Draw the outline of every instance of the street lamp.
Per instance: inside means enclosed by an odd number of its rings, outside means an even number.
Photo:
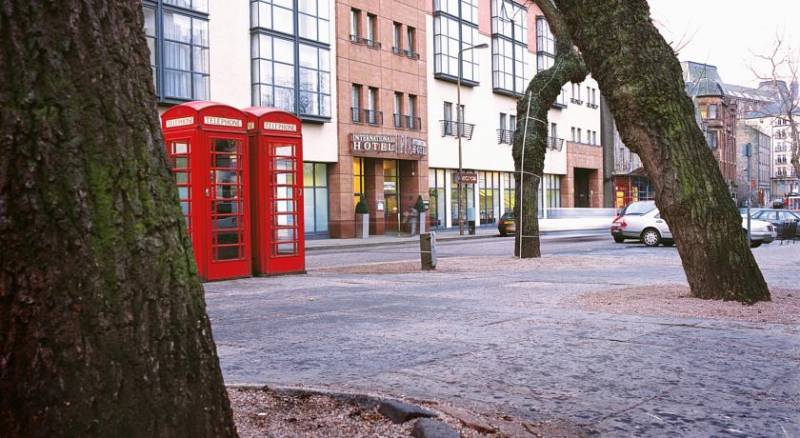
[[[458,52],[458,67],[457,90],[457,100],[456,115],[457,121],[456,125],[458,144],[458,163],[459,167],[458,174],[458,207],[459,231],[460,235],[464,235],[464,217],[463,185],[462,181],[463,173],[462,150],[462,129],[461,125],[464,123],[462,119],[463,113],[461,110],[461,94],[462,68],[462,62],[463,52],[470,50],[488,48],[488,43],[479,44],[462,48]]]

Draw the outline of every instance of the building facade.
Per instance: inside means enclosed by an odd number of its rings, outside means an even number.
[[[738,121],[736,133],[736,141],[738,146],[737,161],[737,195],[738,205],[745,207],[749,198],[751,207],[769,207],[772,199],[772,140],[770,136],[756,127],[748,125],[745,121]]]
[[[399,0],[380,2],[362,0],[142,0],[156,94],[161,112],[175,104],[195,100],[212,100],[240,108],[252,106],[273,107],[296,114],[303,120],[305,229],[307,237],[354,237],[355,205],[363,198],[370,212],[370,232],[376,234],[404,232],[408,227],[419,195],[429,204],[430,225],[435,228],[458,226],[458,195],[454,178],[460,163],[476,180],[465,185],[465,210],[478,225],[493,226],[517,201],[511,144],[516,126],[516,103],[535,73],[554,64],[555,41],[541,12],[534,6],[511,0]],[[548,115],[549,143],[543,175],[531,176],[541,179],[539,201],[542,214],[564,207],[601,207],[602,201],[603,160],[600,139],[599,91],[596,82],[589,77],[583,84],[568,84]],[[484,43],[486,48],[465,50],[459,65],[459,50]]]
[[[437,0],[424,3],[428,9],[427,26],[432,36],[426,39],[428,74],[429,177],[430,217],[434,227],[458,226],[459,199],[455,177],[459,168],[459,155],[463,170],[477,174],[477,184],[466,186],[465,204],[466,219],[484,225],[494,224],[503,213],[512,211],[516,202],[514,163],[511,151],[513,133],[518,125],[516,104],[535,72],[552,67],[555,51],[555,40],[541,12],[535,5],[507,0]],[[599,138],[600,125],[599,104],[600,94],[594,79],[588,78],[584,83],[565,86],[560,97],[548,114],[549,139],[543,175],[530,177],[540,178],[539,211],[545,217],[554,209],[579,206],[600,207],[602,203],[602,151]],[[459,49],[484,44],[488,47],[462,51],[460,99],[457,81],[459,73]]]

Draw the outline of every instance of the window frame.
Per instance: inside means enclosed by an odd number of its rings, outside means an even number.
[[[142,11],[147,8],[154,10],[154,32],[152,36],[146,34],[146,39],[153,39],[155,51],[153,68],[155,97],[159,103],[172,104],[177,104],[194,100],[211,100],[211,87],[210,22],[207,2],[203,3],[205,6],[205,10],[182,6],[168,3],[168,0],[142,0]],[[189,42],[168,39],[165,35],[164,16],[165,12],[187,17],[190,21]],[[165,64],[165,48],[168,43],[184,45],[189,45],[189,69],[167,68]],[[188,73],[189,81],[190,97],[172,96],[168,94],[165,86],[166,82],[166,70]],[[194,21],[203,21],[206,26],[206,45],[195,43]],[[207,71],[195,70],[195,48],[205,51],[207,60]],[[195,76],[203,78],[206,85],[205,95],[199,95],[196,91]]]
[[[326,0],[316,0],[316,15],[301,10],[300,0],[291,0],[292,33],[275,29],[272,12],[276,7],[285,10],[284,6],[275,4],[275,0],[250,0],[251,72],[251,103],[255,106],[275,106],[275,88],[287,89],[288,87],[276,84],[274,74],[271,83],[257,81],[254,74],[256,62],[265,61],[270,62],[274,71],[274,64],[289,64],[276,59],[274,52],[271,59],[262,58],[260,50],[255,50],[254,41],[262,36],[287,41],[292,44],[294,62],[292,66],[294,79],[292,88],[293,104],[291,109],[281,108],[297,115],[304,122],[325,123],[331,122],[334,113],[333,90],[335,84],[334,73],[335,59],[332,59],[332,50],[330,41],[331,21],[332,23],[331,10]],[[312,17],[315,21],[317,38],[315,39],[301,35],[300,17]],[[316,85],[314,89],[303,89],[301,72],[305,70],[312,70],[316,72]],[[302,64],[301,52],[308,47],[315,49],[317,59],[314,67]],[[263,86],[272,87],[272,102],[262,102],[260,93],[256,93],[256,87]],[[259,15],[260,5],[270,6],[270,24],[262,23]],[[304,99],[309,94],[316,98],[316,105],[303,105]],[[307,108],[316,108],[316,112],[303,112]],[[324,9],[319,6],[325,4]]]
[[[458,82],[460,76],[462,85],[470,87],[478,86],[480,82],[480,66],[475,49],[462,52],[460,66],[458,62],[459,50],[472,45],[477,41],[479,35],[478,16],[478,0],[454,0],[457,5],[457,11],[450,10],[449,5],[454,1],[442,0],[434,0],[433,11],[433,50],[434,78],[451,82]],[[455,54],[450,53],[449,49],[451,40],[456,42],[457,49]],[[453,26],[457,26],[457,35],[452,35],[448,32]],[[450,64],[455,59],[456,71],[451,71]],[[465,39],[464,30],[469,30],[469,38]],[[447,23],[447,31],[442,31],[443,23]],[[469,76],[465,64],[469,64]],[[464,11],[465,3],[469,12]]]

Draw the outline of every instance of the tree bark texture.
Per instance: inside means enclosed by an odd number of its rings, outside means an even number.
[[[539,186],[543,177],[545,156],[550,145],[548,138],[548,112],[559,96],[564,85],[570,82],[578,83],[583,81],[587,74],[585,66],[580,56],[575,49],[570,37],[550,0],[535,1],[544,14],[556,39],[556,54],[553,66],[536,74],[530,82],[523,97],[517,102],[517,124],[512,151],[515,164],[516,186],[516,199],[514,211],[517,222],[514,251],[516,257],[527,258],[541,257],[538,216],[538,202]],[[524,163],[521,157],[524,148]],[[530,103],[530,117],[527,116]]]
[[[206,311],[202,286],[197,279],[189,240],[161,138],[140,0],[0,0],[0,243],[0,437],[44,437],[65,436],[220,437],[236,435]]]
[[[695,119],[693,104],[685,92],[681,69],[675,54],[651,21],[649,8],[646,0],[555,0],[587,65],[603,91],[625,144],[639,155],[654,187],[656,203],[672,231],[692,293],[699,298],[733,300],[748,303],[771,299],[767,285],[742,232],[741,219],[729,194],[718,166]]]

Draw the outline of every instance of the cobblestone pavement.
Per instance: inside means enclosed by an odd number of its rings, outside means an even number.
[[[363,274],[311,271],[308,275],[238,280],[206,284],[207,300],[226,382],[319,386],[445,400],[468,407],[498,410],[533,420],[563,419],[608,436],[737,436],[800,437],[800,326],[682,318],[605,314],[563,304],[585,293],[656,282],[686,282],[674,248],[649,249],[636,245],[616,245],[602,241],[549,246],[554,253],[604,257],[613,262],[521,272],[479,269],[436,273]],[[771,286],[797,288],[800,245],[780,247],[774,244],[754,250]],[[492,253],[491,245],[510,251],[511,241],[497,241],[463,248]],[[340,266],[342,255],[328,254],[335,259]]]

